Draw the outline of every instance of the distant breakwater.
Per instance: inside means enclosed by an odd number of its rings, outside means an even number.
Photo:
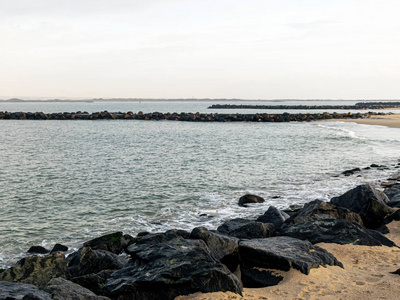
[[[385,115],[385,113],[376,113],[372,112],[364,113],[326,113],[328,112],[313,114],[308,113],[306,114],[301,113],[291,114],[287,113],[279,114],[241,114],[237,113],[227,114],[209,113],[162,113],[158,112],[146,113],[141,112],[136,113],[130,112],[109,112],[107,111],[91,113],[78,111],[78,112],[49,113],[37,112],[0,112],[0,119],[9,120],[105,120],[167,120],[176,121],[199,122],[291,122],[295,121],[299,122],[320,120],[333,119],[351,119],[368,118],[372,115]]]
[[[217,104],[209,106],[208,109],[272,109],[289,109],[313,110],[320,109],[328,109],[351,110],[379,109],[400,108],[400,102],[377,102],[365,103],[361,102],[354,105],[315,105],[311,106],[307,105],[258,105],[238,104],[240,105],[232,104]]]

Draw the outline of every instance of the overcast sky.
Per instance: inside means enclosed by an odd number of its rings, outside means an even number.
[[[0,94],[1,98],[22,97],[82,97],[193,98],[292,99],[392,99],[400,97],[400,0],[241,0],[53,0],[0,0]]]

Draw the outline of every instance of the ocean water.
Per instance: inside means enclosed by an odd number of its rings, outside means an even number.
[[[8,267],[22,257],[31,245],[42,245],[50,249],[55,243],[62,243],[75,250],[84,241],[102,234],[118,231],[134,235],[142,231],[156,232],[174,228],[189,230],[196,226],[205,226],[213,230],[226,219],[238,217],[255,217],[264,213],[270,205],[285,208],[292,204],[303,203],[316,199],[327,200],[343,193],[361,183],[369,182],[377,186],[393,173],[400,157],[400,140],[399,129],[331,121],[303,123],[199,123],[164,121],[111,120],[91,121],[34,121],[0,120],[0,268]],[[207,111],[208,103],[100,103],[60,103],[7,103],[7,108],[0,106],[0,110],[19,111],[122,111],[200,112]],[[265,198],[267,202],[244,208],[237,205],[238,198],[247,193],[254,193]],[[390,170],[374,168],[349,177],[340,176],[341,171],[357,167],[366,167],[373,163],[389,166]],[[92,105],[97,107],[92,110],[83,108]]]

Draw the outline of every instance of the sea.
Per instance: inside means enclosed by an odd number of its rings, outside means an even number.
[[[0,120],[0,268],[7,268],[26,255],[26,251],[33,245],[40,245],[50,249],[57,243],[68,246],[71,252],[81,247],[83,242],[101,235],[118,231],[134,236],[141,231],[160,232],[174,228],[188,230],[198,226],[215,229],[225,220],[239,217],[254,218],[262,214],[272,205],[281,209],[318,199],[326,201],[360,184],[370,183],[379,188],[381,183],[387,180],[399,166],[400,152],[400,129],[336,121],[276,123],[200,123],[169,121],[110,120],[83,121],[59,120],[36,121],[32,120]],[[328,111],[230,110],[211,110],[206,107],[220,102],[83,102],[49,103],[27,102],[20,103],[0,102],[0,111],[50,112],[103,111],[142,112],[261,113],[310,113]],[[352,105],[357,101],[318,101],[284,102],[245,102],[249,104],[272,105]],[[263,197],[266,202],[242,207],[237,204],[240,197],[249,193]],[[341,175],[344,170],[362,168],[361,172],[348,176]],[[383,167],[366,169],[372,163]]]

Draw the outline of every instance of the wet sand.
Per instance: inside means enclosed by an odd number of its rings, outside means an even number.
[[[377,125],[390,127],[395,128],[400,128],[400,114],[392,114],[394,115],[371,116],[370,118],[360,119],[344,119],[336,120],[334,121],[353,122],[359,124],[373,125]]]
[[[321,243],[317,245],[331,252],[344,265],[344,269],[336,266],[321,267],[311,270],[309,276],[293,269],[285,274],[285,279],[277,286],[256,289],[248,288],[244,289],[243,297],[230,292],[226,293],[221,292],[204,294],[198,293],[187,296],[180,296],[175,300],[203,300],[208,299],[212,300],[223,299],[353,299],[400,299],[400,275],[390,273],[400,268],[400,249],[396,247],[388,247],[384,246],[376,247]],[[390,232],[386,236],[400,246],[400,222],[393,222],[388,225]]]

